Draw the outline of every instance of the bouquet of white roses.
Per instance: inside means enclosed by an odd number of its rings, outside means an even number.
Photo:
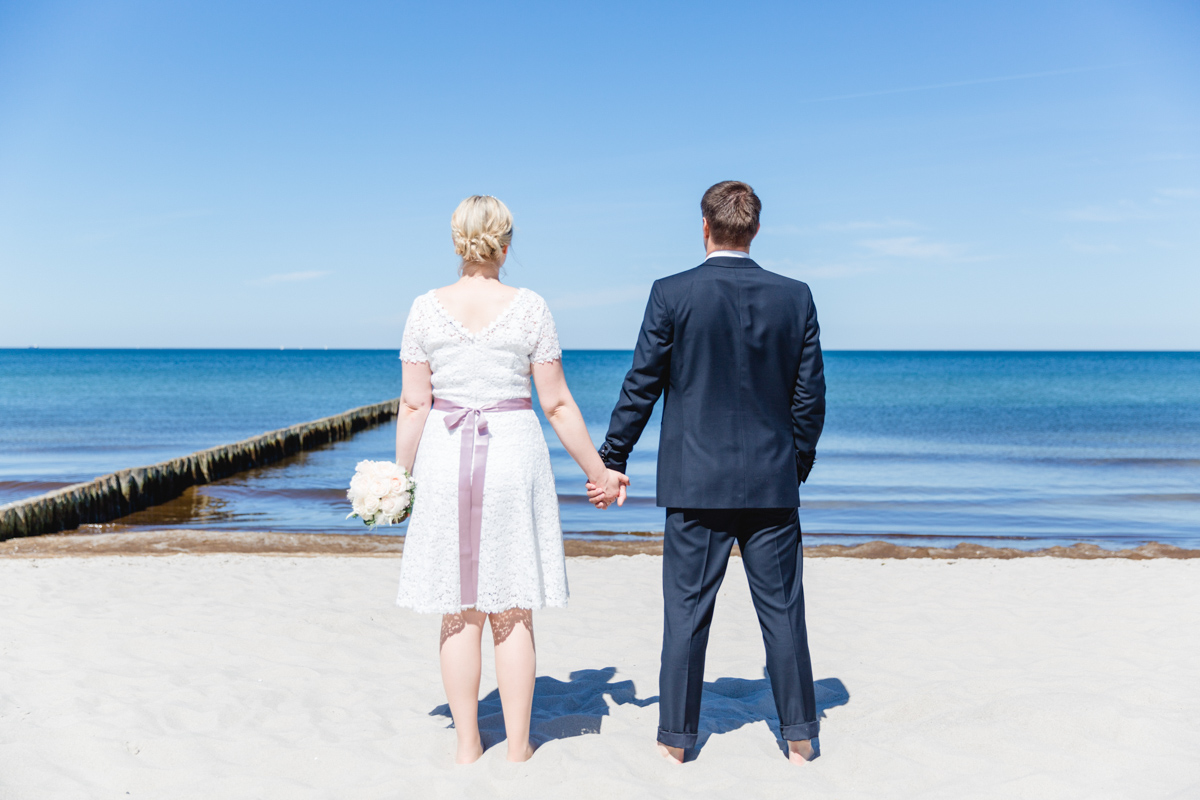
[[[396,524],[405,520],[412,511],[415,483],[408,471],[394,462],[365,460],[358,463],[347,494],[353,509],[347,518],[360,517],[367,526]]]

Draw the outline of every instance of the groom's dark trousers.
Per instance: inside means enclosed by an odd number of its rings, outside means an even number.
[[[707,640],[716,597],[735,541],[739,545],[766,648],[766,662],[784,739],[794,741],[816,737],[818,728],[804,613],[798,487],[811,469],[825,414],[823,366],[815,308],[807,285],[764,270],[749,258],[714,257],[695,269],[654,282],[631,368],[626,377],[601,454],[609,467],[626,473],[628,459],[660,395],[665,399],[658,453],[657,504],[667,509],[663,565],[664,621],[658,741],[686,749],[697,742]]]

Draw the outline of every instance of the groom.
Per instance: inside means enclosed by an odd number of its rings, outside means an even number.
[[[663,566],[665,621],[661,664],[659,745],[663,755],[678,763],[697,741],[706,649],[714,605],[734,543],[738,543],[764,640],[768,673],[790,760],[798,764],[811,759],[818,723],[804,613],[798,490],[812,468],[825,413],[825,387],[816,313],[808,285],[764,270],[749,257],[750,243],[758,232],[761,202],[748,184],[727,180],[708,188],[701,202],[706,259],[699,267],[654,282],[634,356],[600,454],[609,469],[622,473],[660,395],[665,396],[658,453],[657,505],[666,508]],[[603,507],[606,488],[589,485],[589,497]]]

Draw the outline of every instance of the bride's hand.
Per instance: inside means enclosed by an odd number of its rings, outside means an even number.
[[[608,469],[603,477],[586,484],[589,501],[599,509],[606,509],[615,500],[618,506],[622,506],[626,498],[626,489],[630,484],[629,478],[622,473]]]

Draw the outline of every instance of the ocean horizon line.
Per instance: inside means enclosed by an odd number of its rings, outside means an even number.
[[[1102,355],[1106,354],[1173,355],[1200,354],[1200,349],[1112,349],[1108,348],[1090,349],[1032,348],[943,348],[939,349],[885,348],[823,348],[824,353],[853,354],[1077,354]],[[256,352],[266,353],[277,352],[324,352],[377,353],[399,351],[399,347],[376,348],[334,347],[99,347],[73,346],[54,347],[32,346],[1,346],[0,352],[26,352],[30,351],[69,352]],[[594,353],[632,353],[634,348],[613,348],[563,347],[563,352]]]

